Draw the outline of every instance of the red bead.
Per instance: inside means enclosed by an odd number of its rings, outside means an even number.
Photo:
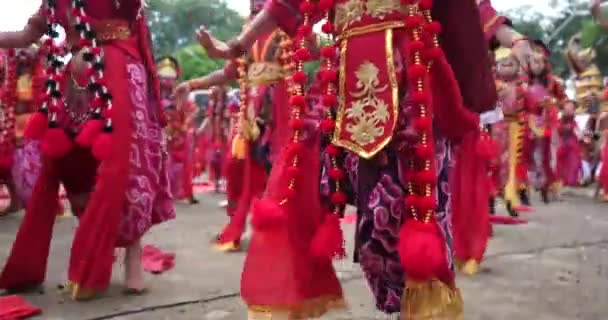
[[[92,47],[91,49],[90,47],[90,52],[94,55],[100,55],[101,53],[101,48],[99,47]]]
[[[411,207],[418,208],[419,198],[417,195],[409,194],[411,195],[406,195],[404,198],[404,205],[409,208],[413,208]]]
[[[333,157],[335,157],[339,155],[340,153],[340,149],[336,146],[332,144],[329,144],[325,149],[328,154]]]
[[[339,192],[334,192],[331,196],[331,200],[333,204],[339,205],[343,205],[346,204],[347,200],[347,196],[345,193],[338,191]]]
[[[427,68],[424,66],[420,64],[414,64],[408,68],[408,74],[410,79],[412,80],[416,80],[425,76],[426,76],[427,72]]]
[[[330,108],[336,105],[337,101],[337,96],[335,95],[325,94],[327,95],[323,95],[322,100],[323,105],[326,107]]]
[[[435,61],[441,59],[443,56],[443,51],[441,48],[437,47],[431,47],[433,48],[428,48],[424,53],[425,58],[430,61]]]
[[[408,16],[405,21],[406,26],[408,29],[412,29],[420,27],[423,23],[423,17],[419,15],[416,15],[412,16]]]
[[[315,4],[310,1],[305,1],[300,4],[300,12],[302,12],[304,14],[312,14],[315,8]]]
[[[418,205],[418,209],[423,213],[425,213],[431,210],[434,210],[436,206],[436,202],[434,198],[431,196],[424,196],[422,197],[421,197],[419,202]]]
[[[113,115],[113,109],[111,108],[107,108],[102,111],[102,116],[107,119],[111,119]]]
[[[415,182],[421,184],[434,186],[435,185],[437,180],[437,176],[435,170],[422,170],[424,171],[417,172],[415,176]]]
[[[425,31],[433,35],[439,34],[441,31],[441,25],[439,22],[435,21],[428,23],[425,27]]]
[[[346,176],[344,171],[338,168],[333,168],[329,171],[329,175],[331,179],[339,181],[345,179],[345,175]]]
[[[322,32],[328,34],[333,34],[334,30],[334,25],[328,22],[322,25]]]
[[[91,41],[90,40],[85,38],[81,38],[79,41],[80,47],[87,47],[91,45]]]
[[[427,160],[431,159],[434,155],[434,151],[432,147],[428,145],[421,145],[417,147],[416,148],[416,156],[422,159]]]
[[[425,45],[422,41],[418,40],[416,41],[411,41],[408,46],[409,46],[409,50],[412,54],[413,53],[417,51],[420,51],[424,49]]]
[[[294,166],[289,166],[287,169],[287,177],[289,180],[297,178],[300,172],[300,170],[298,167]]]
[[[325,119],[321,121],[321,128],[323,132],[327,133],[331,133],[334,131],[335,127],[335,121],[332,119]]]
[[[309,50],[306,48],[299,48],[295,53],[295,58],[297,61],[304,62],[308,61],[311,59],[311,55]]]
[[[321,72],[322,81],[325,83],[332,83],[336,81],[337,77],[337,72],[334,70],[325,70]]]
[[[430,97],[426,91],[416,91],[411,94],[411,96],[412,102],[417,105],[425,105],[429,103],[430,99]]]
[[[326,59],[335,59],[336,55],[336,50],[334,46],[328,45],[330,46],[324,46],[321,50],[321,55]]]
[[[291,119],[289,124],[290,124],[291,129],[296,130],[300,130],[303,128],[304,124],[303,120],[298,118],[293,118],[295,119]]]
[[[307,76],[305,72],[299,71],[300,72],[295,72],[292,77],[293,81],[299,84],[305,84],[307,80]]]
[[[312,32],[312,27],[309,25],[302,25],[298,27],[298,35],[301,37],[305,38],[309,36]]]
[[[301,95],[295,95],[290,98],[290,104],[297,107],[303,107],[305,104],[305,97]]]
[[[420,117],[415,119],[414,119],[413,123],[415,128],[418,132],[423,133],[429,132],[432,128],[432,122],[431,118],[427,117]]]

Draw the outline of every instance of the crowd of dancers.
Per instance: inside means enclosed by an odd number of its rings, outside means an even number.
[[[560,201],[563,187],[579,187],[597,181],[599,197],[608,201],[608,166],[600,165],[608,155],[605,115],[607,101],[592,48],[581,48],[580,34],[572,37],[565,55],[574,75],[576,95],[568,99],[562,80],[552,74],[547,46],[512,29],[508,19],[497,14],[489,0],[468,1],[392,0],[251,0],[251,14],[238,37],[224,44],[202,26],[195,35],[210,57],[227,61],[225,67],[200,78],[180,82],[180,63],[170,55],[155,60],[141,0],[92,1],[76,0],[46,0],[21,32],[0,32],[3,64],[2,113],[0,120],[0,175],[11,196],[4,215],[27,209],[0,278],[0,287],[14,292],[35,287],[44,282],[54,219],[66,211],[58,194],[61,185],[78,223],[70,255],[66,292],[76,300],[90,300],[109,287],[115,248],[125,248],[125,294],[144,294],[141,238],[152,226],[175,218],[174,200],[197,204],[193,180],[204,174],[217,192],[226,192],[228,221],[213,244],[220,251],[238,251],[248,221],[253,229],[241,278],[241,296],[249,308],[249,319],[309,319],[344,306],[342,289],[331,262],[346,255],[340,223],[347,206],[353,206],[357,213],[354,260],[362,266],[379,311],[406,319],[463,319],[463,300],[454,280],[457,270],[472,275],[478,270],[491,234],[491,222],[516,223],[520,212],[532,210],[530,192],[539,191],[542,202]],[[193,90],[211,90],[204,111],[191,100]],[[315,75],[306,74],[304,64],[315,60],[321,63]],[[497,218],[496,201],[501,199],[510,217]],[[238,97],[228,97],[227,87],[233,80],[239,83]],[[601,23],[608,26],[596,0],[592,12]],[[65,43],[57,42],[59,24],[66,30]],[[321,41],[312,28],[321,21]]]

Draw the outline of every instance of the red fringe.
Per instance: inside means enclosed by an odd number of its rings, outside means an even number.
[[[311,243],[310,250],[311,254],[315,257],[323,259],[342,258],[346,256],[344,235],[340,226],[340,220],[338,216],[334,214],[326,214],[324,223],[319,226]]]

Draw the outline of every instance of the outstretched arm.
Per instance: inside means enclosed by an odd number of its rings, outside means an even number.
[[[213,86],[222,86],[235,79],[237,75],[235,62],[231,62],[224,68],[213,72],[203,77],[189,80],[182,83],[176,87],[173,94],[176,100],[177,107],[186,106],[190,92],[194,90],[202,90],[207,89]]]
[[[0,48],[6,49],[13,48],[26,48],[40,39],[44,35],[46,28],[46,22],[41,10],[40,10],[30,18],[22,30],[18,31],[4,32],[0,32]]]

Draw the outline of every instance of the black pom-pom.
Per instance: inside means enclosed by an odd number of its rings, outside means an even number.
[[[80,23],[75,24],[75,27],[76,31],[81,32],[85,31],[86,29],[86,24],[82,22]]]
[[[101,94],[101,98],[105,101],[107,102],[111,100],[112,100],[112,96],[109,92],[105,92]]]
[[[56,98],[60,98],[62,95],[61,91],[57,90],[52,90],[50,94],[51,94],[52,97]]]
[[[83,58],[86,62],[90,62],[94,60],[95,55],[93,53],[89,52],[85,52],[84,54],[83,52]]]
[[[93,68],[98,71],[100,71],[104,70],[104,67],[103,62],[99,61],[93,64]]]
[[[89,31],[85,31],[85,37],[90,40],[95,39],[96,37],[96,33],[92,30],[87,30]]]
[[[99,91],[101,89],[101,85],[99,83],[95,82],[92,82],[88,84],[88,90],[93,93]]]

